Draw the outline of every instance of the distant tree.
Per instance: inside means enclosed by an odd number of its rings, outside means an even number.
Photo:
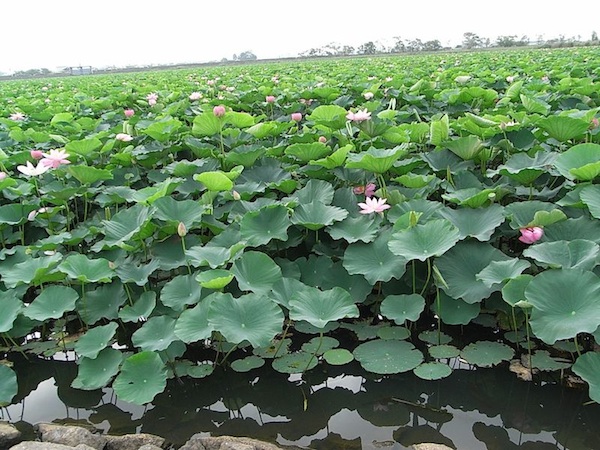
[[[257,57],[253,52],[249,51],[243,51],[245,52],[241,52],[238,56],[238,60],[241,61],[250,61],[255,60],[258,58]]]
[[[414,39],[407,41],[406,46],[406,51],[411,52],[418,52],[423,50],[424,43],[423,45],[423,43],[420,39],[416,38],[418,39]]]
[[[378,50],[374,42],[373,41],[369,41],[360,45],[357,51],[358,54],[367,55],[371,55],[375,54],[379,51]]]
[[[516,35],[508,35],[504,36],[498,36],[496,39],[495,45],[498,47],[511,47],[516,46]]]
[[[427,41],[422,44],[422,50],[425,51],[437,51],[443,49],[443,47],[440,42],[439,40],[429,40],[431,41]]]
[[[341,54],[344,55],[351,55],[355,53],[355,48],[352,46],[348,45],[344,45],[341,50]]]
[[[395,41],[394,45],[390,48],[390,52],[394,53],[398,53],[405,52],[406,50],[406,46],[402,39],[399,37],[394,37]]]
[[[598,40],[598,35],[596,31],[593,31],[591,37],[591,41],[594,42],[598,42],[599,38]]]
[[[462,48],[463,47],[469,49],[477,48],[482,47],[483,43],[482,44],[482,39],[476,34],[471,32],[467,32],[463,34]]]

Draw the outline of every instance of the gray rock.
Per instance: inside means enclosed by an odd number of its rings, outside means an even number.
[[[140,449],[137,450],[162,450],[162,448],[158,446],[151,444],[145,444],[138,448]]]
[[[0,422],[0,450],[7,449],[15,445],[21,441],[22,433],[13,425],[9,423],[4,422]]]
[[[80,450],[95,450],[94,448],[89,446],[90,445],[83,444],[79,444],[73,448]]]
[[[106,450],[137,450],[144,446],[149,445],[160,448],[164,446],[165,442],[164,438],[155,435],[143,433],[131,434],[120,436],[111,436],[109,435],[105,436],[106,442]]]
[[[10,450],[73,450],[73,447],[61,444],[53,443],[49,442],[29,441],[25,441],[27,442],[22,442],[10,448]]]
[[[432,443],[419,443],[421,444],[416,444],[412,446],[412,450],[454,450],[452,448],[442,444]]]
[[[282,448],[272,444],[257,440],[248,438],[226,436],[212,437],[207,437],[200,434],[195,434],[178,450],[283,450]]]
[[[97,450],[103,450],[106,444],[106,438],[101,435],[95,434],[84,428],[75,426],[64,426],[44,423],[40,423],[35,426],[40,436],[41,441],[67,445],[73,447],[83,444]]]

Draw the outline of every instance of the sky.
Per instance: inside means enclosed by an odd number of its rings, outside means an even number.
[[[588,40],[594,30],[600,34],[600,2],[592,0],[570,0],[566,3],[532,0],[496,2],[449,0],[408,1],[398,0],[341,1],[337,0],[212,0],[0,0],[0,29],[3,42],[0,46],[0,72],[8,73],[35,68],[56,69],[69,66],[117,67],[217,61],[250,50],[260,59],[295,56],[314,47],[321,47],[332,42],[357,47],[369,40],[391,46],[397,36],[405,40],[418,38],[424,41],[438,39],[442,45],[454,47],[461,42],[464,33],[471,32],[494,42],[497,36],[526,35],[532,40],[557,38],[561,35]]]

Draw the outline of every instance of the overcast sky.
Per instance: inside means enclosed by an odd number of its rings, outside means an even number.
[[[438,40],[444,45],[454,46],[460,43],[464,32],[472,32],[493,42],[498,35],[526,35],[533,40],[542,35],[546,40],[560,35],[589,39],[593,31],[600,33],[600,2],[595,0],[571,0],[567,2],[532,0],[493,2],[477,0],[427,0],[423,1],[381,0],[356,1],[340,0],[212,0],[0,0],[2,43],[0,47],[0,72],[46,67],[52,70],[57,67],[87,65],[98,67],[111,65],[120,66],[219,60],[249,50],[261,58],[296,55],[301,52],[333,42],[355,46],[371,41],[392,45],[394,35],[405,39]]]

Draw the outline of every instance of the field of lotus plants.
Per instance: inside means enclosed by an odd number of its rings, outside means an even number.
[[[3,361],[0,367],[0,403],[10,404],[18,393],[19,378],[10,366],[15,357],[52,358],[57,352],[75,355],[78,373],[71,387],[91,391],[111,386],[121,400],[144,405],[165,389],[169,378],[204,378],[220,367],[245,373],[267,364],[282,373],[301,374],[314,368],[356,363],[377,376],[411,371],[429,381],[451,376],[456,358],[475,367],[500,366],[529,381],[584,379],[591,399],[600,403],[600,220],[600,55],[595,47],[570,50],[528,50],[282,62],[126,74],[0,82],[0,327]]]

